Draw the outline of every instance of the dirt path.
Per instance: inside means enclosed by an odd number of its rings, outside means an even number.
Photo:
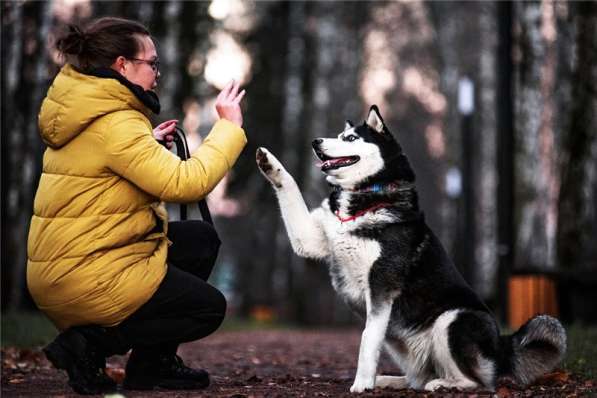
[[[127,397],[310,397],[355,397],[348,392],[355,373],[360,333],[355,331],[272,331],[220,332],[201,341],[182,346],[179,352],[188,365],[206,368],[212,376],[212,384],[207,390],[186,392],[159,391],[138,393],[120,392]],[[67,385],[65,374],[52,368],[38,350],[2,349],[2,397],[76,397]],[[526,390],[518,390],[509,385],[501,384],[496,395],[481,391],[469,394],[446,391],[434,394],[404,390],[381,390],[359,395],[365,397],[429,397],[434,396],[453,397],[525,397],[532,396],[555,397],[572,397],[597,396],[597,392],[592,381],[581,381],[565,373],[559,373]],[[399,375],[399,371],[385,358],[381,358],[381,373]],[[109,362],[109,367],[116,369],[115,374],[124,366],[125,357],[114,357]]]

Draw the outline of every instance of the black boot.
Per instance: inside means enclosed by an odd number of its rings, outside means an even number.
[[[49,361],[57,368],[67,371],[69,378],[69,384],[76,393],[83,394],[98,394],[116,391],[116,383],[105,374],[105,355],[89,342],[86,337],[75,328],[70,328],[61,334],[51,343],[43,349],[44,352]]]
[[[174,390],[187,390],[202,389],[208,387],[210,382],[208,372],[201,369],[193,369],[186,366],[178,355],[174,354],[169,354],[149,353],[145,350],[142,351],[133,349],[126,367],[125,378],[123,384],[123,388],[130,390],[151,390],[155,388]]]

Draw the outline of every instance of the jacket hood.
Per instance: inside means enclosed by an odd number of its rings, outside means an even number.
[[[49,146],[53,148],[60,148],[78,135],[97,119],[107,114],[117,111],[135,109],[148,116],[151,112],[133,93],[130,89],[114,78],[106,78],[87,75],[76,71],[71,65],[67,64],[62,68],[48,91],[47,95],[42,104],[39,116],[39,126],[42,139]]]

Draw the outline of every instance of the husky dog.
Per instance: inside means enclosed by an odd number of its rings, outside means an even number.
[[[315,153],[322,162],[320,166],[332,188],[330,196],[315,210],[309,211],[293,178],[266,148],[258,148],[256,156],[259,169],[274,187],[292,248],[301,257],[323,260],[328,263],[333,286],[350,307],[367,320],[361,339],[356,377],[350,391],[359,392],[376,387],[410,388],[432,390],[442,387],[465,389],[480,388],[494,390],[497,376],[510,376],[524,386],[554,368],[563,357],[566,347],[566,333],[559,321],[549,316],[538,316],[531,319],[511,336],[500,336],[496,322],[488,309],[460,275],[437,238],[427,225],[419,208],[415,185],[415,175],[401,147],[389,131],[376,106],[372,106],[365,122],[356,128],[348,120],[344,130],[335,138],[319,138],[311,142]],[[380,350],[382,345],[406,376],[376,376]]]

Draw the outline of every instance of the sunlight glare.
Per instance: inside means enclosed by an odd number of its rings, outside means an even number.
[[[205,69],[204,76],[205,80],[219,89],[222,89],[232,78],[244,84],[249,80],[252,63],[249,54],[236,42],[232,36],[227,33],[220,31],[211,35],[211,39],[214,45],[209,51],[207,55],[207,63]]]

